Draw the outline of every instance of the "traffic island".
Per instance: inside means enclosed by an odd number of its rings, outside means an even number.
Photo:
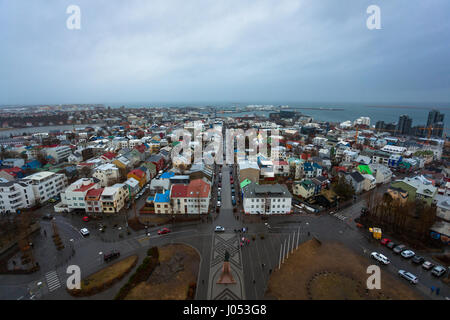
[[[187,300],[194,299],[200,262],[200,257],[196,250],[188,245],[180,244],[170,244],[159,248],[159,263],[147,279],[144,279],[129,291],[125,298],[127,300]]]
[[[323,242],[313,239],[304,243],[291,253],[279,269],[274,270],[270,277],[265,295],[265,299],[286,300],[389,300],[418,300],[423,298],[410,287],[381,268],[381,289],[367,290],[366,285],[368,276],[367,267],[375,263],[371,260],[350,250],[338,242]]]
[[[81,297],[90,296],[101,292],[109,288],[113,285],[119,281],[127,274],[131,271],[136,264],[138,259],[138,255],[133,255],[115,263],[89,276],[81,281],[81,289],[68,290],[69,294],[75,297]]]

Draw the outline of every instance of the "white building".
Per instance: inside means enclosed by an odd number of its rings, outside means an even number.
[[[9,182],[0,183],[0,212],[4,212],[15,213],[17,209],[28,208],[34,206],[35,202],[35,198],[32,185],[30,181],[27,182],[23,181],[13,181]]]
[[[85,200],[87,192],[91,189],[95,189],[99,188],[98,180],[91,178],[81,178],[73,183],[67,187],[65,191],[61,193],[61,200],[62,204],[66,206],[69,211],[77,209],[85,210],[86,206],[86,202]]]
[[[385,145],[382,149],[381,147],[381,151],[387,152],[392,154],[396,154],[400,155],[404,153],[407,149],[406,147],[402,147],[390,145]]]
[[[59,146],[51,148],[46,148],[45,151],[48,157],[49,156],[50,156],[55,159],[56,162],[59,163],[67,160],[68,158],[72,153],[72,151],[70,147],[66,146]]]
[[[106,163],[96,167],[92,176],[98,179],[101,187],[105,187],[110,186],[118,182],[120,175],[119,168],[118,170],[117,166],[111,163]]]
[[[260,185],[253,183],[251,183],[244,188],[243,193],[243,205],[245,214],[287,214],[291,212],[291,206],[292,196],[291,194],[285,185]]]
[[[24,159],[20,158],[12,158],[8,159],[4,159],[2,162],[3,167],[4,166],[11,167],[22,167],[25,163]]]
[[[387,166],[380,164],[375,164],[377,163],[373,164],[370,164],[369,167],[372,172],[373,176],[375,177],[376,181],[377,184],[381,183],[382,184],[389,183],[391,180],[392,176],[392,172]]]
[[[376,178],[369,174],[362,174],[363,178],[364,176],[363,189],[366,191],[368,191],[376,187]]]
[[[68,183],[67,178],[64,174],[58,174],[51,172],[46,171],[33,174],[22,179],[22,181],[30,181],[32,185],[36,201],[37,202],[43,203],[54,197],[58,196],[66,187]]]
[[[361,117],[357,119],[356,119],[353,124],[354,125],[363,125],[370,126],[370,118],[368,117]]]

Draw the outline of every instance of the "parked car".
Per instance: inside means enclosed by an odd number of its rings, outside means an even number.
[[[434,264],[429,261],[425,261],[422,265],[422,266],[425,270],[429,270],[433,268],[434,266]]]
[[[87,228],[83,228],[80,230],[80,234],[84,237],[89,236],[90,233],[88,229]]]
[[[216,226],[215,228],[215,232],[224,232],[225,230],[225,228],[221,226]]]
[[[416,264],[421,264],[426,260],[421,256],[416,255],[416,256],[413,257],[412,262]]]
[[[171,230],[167,228],[163,228],[159,230],[158,231],[158,235],[160,235],[167,234],[171,232]]]
[[[392,242],[389,242],[386,246],[387,248],[392,249],[397,245],[395,243],[391,241]]]
[[[232,205],[235,206],[236,205],[236,201],[234,198],[232,201]]]
[[[446,268],[442,266],[438,265],[436,266],[432,269],[431,274],[437,277],[439,277],[443,275],[445,272],[446,274]]]
[[[391,240],[387,238],[383,238],[380,242],[382,245],[387,245],[390,241],[391,243]]]
[[[41,218],[44,220],[52,220],[53,219],[53,215],[51,214],[46,214]]]
[[[221,207],[221,201],[219,201],[221,200],[217,201],[217,207]]]
[[[407,280],[411,283],[413,284],[417,284],[418,282],[418,278],[414,275],[411,273],[404,270],[399,270],[398,273],[400,276],[401,277]]]
[[[412,250],[405,250],[401,252],[401,256],[406,259],[412,258],[415,254]]]
[[[393,250],[394,253],[399,254],[406,249],[406,246],[404,245],[400,245],[396,246]]]
[[[87,216],[85,216],[81,219],[85,222],[89,222],[90,220],[91,219]]]
[[[110,252],[109,253],[104,255],[104,261],[107,262],[108,262],[119,257],[120,256],[120,252],[115,250],[114,250]]]
[[[388,258],[382,254],[377,252],[372,252],[371,255],[371,257],[379,262],[383,263],[384,265],[388,265],[390,262]]]

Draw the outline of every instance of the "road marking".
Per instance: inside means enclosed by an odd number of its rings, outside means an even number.
[[[46,274],[45,277],[47,281],[47,285],[49,289],[50,292],[56,290],[61,287],[61,286],[58,275],[57,275],[56,271],[51,271]]]

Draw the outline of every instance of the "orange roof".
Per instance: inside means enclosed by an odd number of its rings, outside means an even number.
[[[140,179],[141,179],[145,176],[145,172],[141,171],[143,170],[137,169],[133,169],[135,170],[130,171],[128,175],[134,175],[138,177]]]
[[[195,197],[195,198],[199,197],[203,198],[208,196],[210,189],[210,185],[203,180],[201,179],[198,179],[191,181],[189,185],[187,190],[188,192],[188,197]]]

